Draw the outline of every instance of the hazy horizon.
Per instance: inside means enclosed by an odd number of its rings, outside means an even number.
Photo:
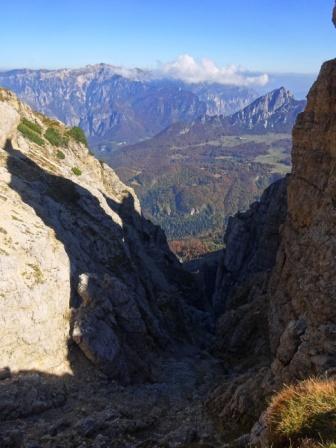
[[[333,57],[333,46],[325,42],[336,42],[330,20],[330,11],[334,1],[305,0],[274,2],[259,0],[251,4],[248,0],[230,1],[211,0],[205,4],[196,4],[189,0],[165,2],[150,0],[139,2],[132,0],[117,1],[98,0],[94,2],[74,0],[70,4],[63,0],[47,7],[42,0],[37,0],[32,4],[20,0],[2,5],[2,16],[6,18],[0,30],[1,71],[22,68],[39,69],[77,68],[102,62],[124,67],[138,67],[144,69],[160,69],[171,74],[185,73],[202,80],[224,80],[231,77],[237,85],[261,85],[266,77],[249,80],[252,76],[296,74],[303,75],[316,75],[322,62]]]
[[[120,69],[119,73],[127,77],[128,74],[137,69],[145,71],[152,71],[153,75],[153,79],[170,79],[190,83],[215,83],[222,84],[230,86],[235,85],[239,87],[248,87],[253,89],[261,95],[265,93],[283,86],[291,91],[297,99],[302,99],[306,96],[311,85],[317,76],[317,73],[275,73],[270,72],[268,73],[254,72],[251,74],[252,78],[258,80],[266,75],[265,82],[254,82],[247,84],[241,81],[250,72],[238,71],[230,74],[231,78],[226,79],[226,72],[224,72],[224,83],[217,79],[207,79],[207,73],[200,72],[204,79],[193,80],[188,79],[188,72],[186,75],[182,70],[176,73],[163,70],[164,65],[153,68],[143,67],[128,67],[116,66],[112,64],[107,64],[102,62],[97,64],[88,64],[85,66],[77,67],[41,68],[20,67],[5,69],[7,68],[0,69],[1,73],[19,70],[39,70],[43,71],[74,70],[79,70],[88,67],[102,64],[106,65],[110,65]],[[228,82],[232,79],[232,75],[236,78],[236,82]],[[223,73],[219,72],[220,76]]]

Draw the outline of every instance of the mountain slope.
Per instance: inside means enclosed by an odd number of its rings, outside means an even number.
[[[249,131],[259,133],[267,131],[282,132],[291,132],[297,116],[303,109],[306,103],[305,101],[299,101],[295,100],[293,95],[283,87],[281,87],[257,99],[241,111],[233,115],[230,119],[230,125],[242,132]]]
[[[168,142],[177,145],[183,143],[196,144],[202,141],[212,141],[227,135],[258,134],[264,134],[268,132],[281,133],[290,133],[295,122],[296,117],[304,108],[306,101],[296,101],[292,94],[282,87],[258,98],[242,110],[230,116],[225,117],[223,116],[203,117],[190,124],[182,123],[175,124],[163,131],[157,138],[160,143]],[[149,142],[144,142],[145,146]]]
[[[135,69],[127,69],[105,64],[97,64],[74,70],[16,70],[0,73],[0,85],[13,91],[36,110],[59,119],[71,126],[77,125],[82,127],[90,138],[91,144],[112,148],[121,143],[133,143],[146,138],[151,137],[173,123],[181,121],[189,122],[208,113],[232,113],[240,109],[257,96],[249,89],[232,86],[205,84],[188,84],[178,80],[159,78],[154,72]]]
[[[125,73],[116,67],[103,64],[99,64],[81,69],[48,71],[44,70],[18,70],[0,74],[0,85],[12,90],[23,100],[27,102],[38,111],[56,117],[69,125],[80,125],[94,142],[104,140],[110,140],[116,142],[130,141],[134,142],[154,134],[175,121],[184,120],[191,120],[206,113],[206,106],[192,93],[182,89],[173,83],[165,82],[159,83],[154,80],[149,79],[147,74],[139,70],[135,70]]]
[[[206,114],[210,116],[217,115],[221,115],[228,116],[242,109],[251,103],[251,102],[259,96],[254,90],[244,87],[234,86],[213,83],[202,83],[196,84],[186,85],[186,88],[190,89],[193,93],[197,95],[200,100],[204,102],[207,106]]]
[[[297,101],[290,92],[283,88],[279,88],[257,99],[240,111],[230,116],[208,116],[198,119],[191,123],[176,123],[166,129],[151,139],[131,146],[135,149],[154,146],[158,147],[165,146],[197,145],[203,142],[214,141],[220,138],[230,135],[277,133],[290,133],[294,125],[298,113],[302,112],[306,103],[305,101]]]
[[[78,134],[61,123],[34,112],[8,91],[0,90],[0,167],[1,173],[0,198],[2,210],[0,219],[1,313],[2,366],[8,366],[12,371],[27,370],[62,373],[77,370],[67,344],[76,344],[90,361],[108,376],[126,383],[151,378],[151,367],[161,350],[176,347],[177,340],[186,341],[197,339],[197,334],[193,334],[190,323],[204,314],[195,307],[202,307],[200,297],[194,288],[192,277],[183,270],[169,249],[163,231],[143,218],[138,200],[132,189],[123,184],[109,167],[97,161],[79,139]]]

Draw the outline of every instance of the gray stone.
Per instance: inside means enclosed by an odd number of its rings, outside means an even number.
[[[11,377],[11,372],[9,368],[7,367],[3,368],[1,368],[0,371],[0,381],[4,380]]]

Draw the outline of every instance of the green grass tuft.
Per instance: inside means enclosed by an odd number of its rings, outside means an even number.
[[[78,167],[74,167],[73,166],[72,171],[76,176],[80,176],[82,173],[82,172]]]
[[[46,131],[44,135],[45,138],[54,146],[62,146],[66,144],[66,141],[60,132],[56,129],[52,127],[49,127]]]
[[[62,151],[58,150],[56,154],[57,158],[61,160],[65,159],[65,155]]]
[[[38,123],[34,122],[31,121],[25,118],[22,118],[21,120],[21,124],[22,124],[29,128],[36,133],[40,135],[42,134],[42,128]]]
[[[289,441],[293,448],[298,447],[315,447],[334,448],[336,439],[336,380],[326,380],[308,379],[294,386],[286,387],[273,398],[266,414],[266,418],[269,436],[269,441],[274,448],[288,446]]]
[[[32,128],[31,124],[35,124],[30,122],[30,123],[29,127],[26,123],[28,120],[23,119],[19,125],[18,124],[18,129],[22,134],[25,137],[34,143],[35,143],[40,146],[44,146],[45,142],[38,132],[37,132]]]
[[[41,119],[43,122],[47,127],[60,128],[60,122],[56,120],[44,115],[37,112],[35,112]]]
[[[84,131],[79,127],[72,127],[67,133],[67,135],[76,141],[76,142],[84,144],[86,146],[88,146],[88,144]]]

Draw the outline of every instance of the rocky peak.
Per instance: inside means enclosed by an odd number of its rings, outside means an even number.
[[[241,111],[233,115],[230,120],[230,125],[239,129],[254,130],[256,133],[266,129],[281,132],[290,131],[297,114],[303,110],[306,101],[299,101],[295,100],[293,94],[283,87],[281,87],[257,99]]]
[[[255,101],[249,106],[244,110],[248,110],[251,109],[255,110],[262,109],[265,113],[270,114],[274,113],[282,107],[289,102],[294,99],[294,95],[288,90],[283,87],[281,87],[270,92]]]
[[[280,89],[276,89],[264,96],[264,102],[267,106],[267,107],[270,112],[274,112],[275,111],[291,100],[294,99],[294,95],[288,90],[283,87],[278,88]]]

